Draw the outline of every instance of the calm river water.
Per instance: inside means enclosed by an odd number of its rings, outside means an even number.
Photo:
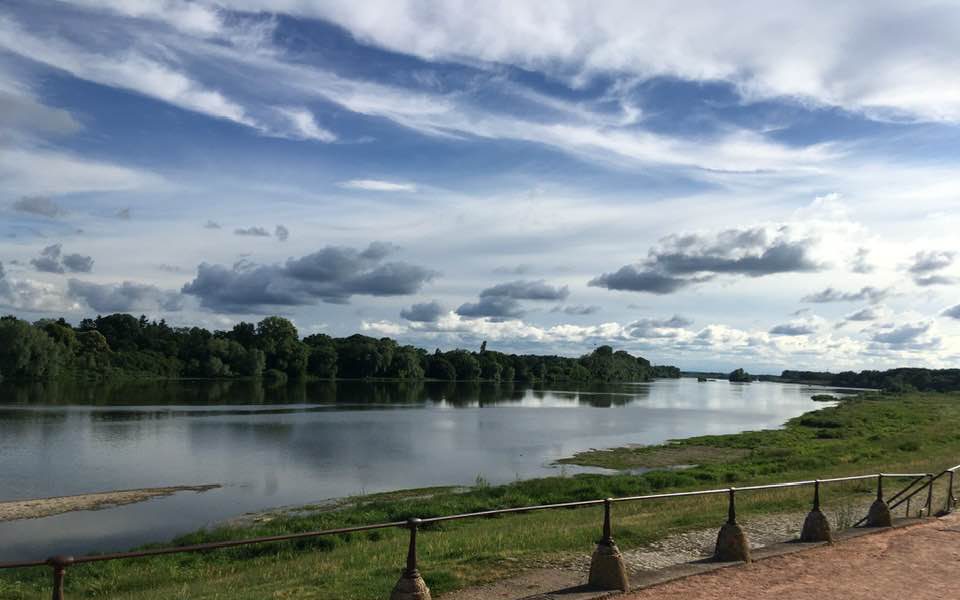
[[[0,384],[0,501],[159,486],[222,484],[222,488],[200,494],[188,492],[123,507],[0,524],[0,560],[44,557],[54,552],[75,553],[121,549],[149,541],[158,541],[246,512],[349,495],[425,486],[474,483],[478,475],[493,483],[560,473],[553,461],[582,450],[779,426],[788,419],[818,407],[809,397],[823,388],[775,383],[736,384],[679,379],[637,384],[536,388],[489,384],[321,383],[270,388],[251,382],[159,382],[117,385],[91,384]]]

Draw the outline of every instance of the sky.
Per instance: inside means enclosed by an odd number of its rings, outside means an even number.
[[[428,348],[479,348],[576,356],[605,343],[684,369],[880,369],[901,366],[956,367],[960,361],[960,35],[960,4],[953,2],[669,2],[597,1],[235,0],[219,2],[167,0],[7,0],[0,5],[0,312],[31,320],[126,312],[217,329],[275,314],[289,317],[303,334],[387,336]]]

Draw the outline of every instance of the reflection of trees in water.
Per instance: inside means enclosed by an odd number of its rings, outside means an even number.
[[[445,403],[455,407],[513,405],[532,399],[541,402],[553,400],[597,407],[625,405],[650,395],[648,385],[597,384],[563,387],[523,384],[510,382],[366,381],[304,381],[272,382],[257,380],[206,380],[106,381],[84,382],[51,380],[47,381],[0,383],[0,405],[88,405],[92,406],[239,405],[305,404],[350,405],[354,407],[403,404],[416,405]],[[110,416],[101,415],[106,421]]]

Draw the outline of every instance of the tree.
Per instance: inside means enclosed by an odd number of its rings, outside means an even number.
[[[728,377],[730,382],[751,382],[754,378],[742,368],[738,368],[730,373]]]
[[[308,361],[308,373],[312,376],[324,379],[332,379],[336,378],[338,369],[338,356],[334,342],[330,336],[323,334],[315,334],[305,338],[304,342],[310,349],[310,353]]]
[[[480,378],[481,372],[480,366],[476,358],[468,351],[458,349],[446,353],[444,356],[454,368],[456,372],[457,379],[462,380],[476,380]]]
[[[427,376],[433,379],[448,381],[453,381],[457,379],[457,372],[453,365],[445,358],[441,356],[433,356],[428,363]]]
[[[42,330],[24,321],[13,318],[0,319],[0,374],[8,378],[18,378],[41,379],[56,377],[63,366],[66,358],[64,349]]]
[[[309,349],[306,344],[300,341],[297,329],[292,322],[282,317],[272,316],[264,319],[257,324],[256,335],[257,344],[265,355],[267,369],[283,372],[290,377],[303,377],[306,373],[309,355]]]

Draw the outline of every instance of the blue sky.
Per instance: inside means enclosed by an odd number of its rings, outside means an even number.
[[[960,41],[960,8],[953,3],[733,2],[719,10],[714,3],[554,2],[281,1],[183,2],[175,0],[13,2],[0,9],[0,310],[31,319],[125,311],[221,329],[270,314],[288,315],[304,333],[386,335],[427,347],[479,347],[575,355],[606,343],[687,368],[871,368],[955,365],[960,354],[956,231],[960,225]]]

